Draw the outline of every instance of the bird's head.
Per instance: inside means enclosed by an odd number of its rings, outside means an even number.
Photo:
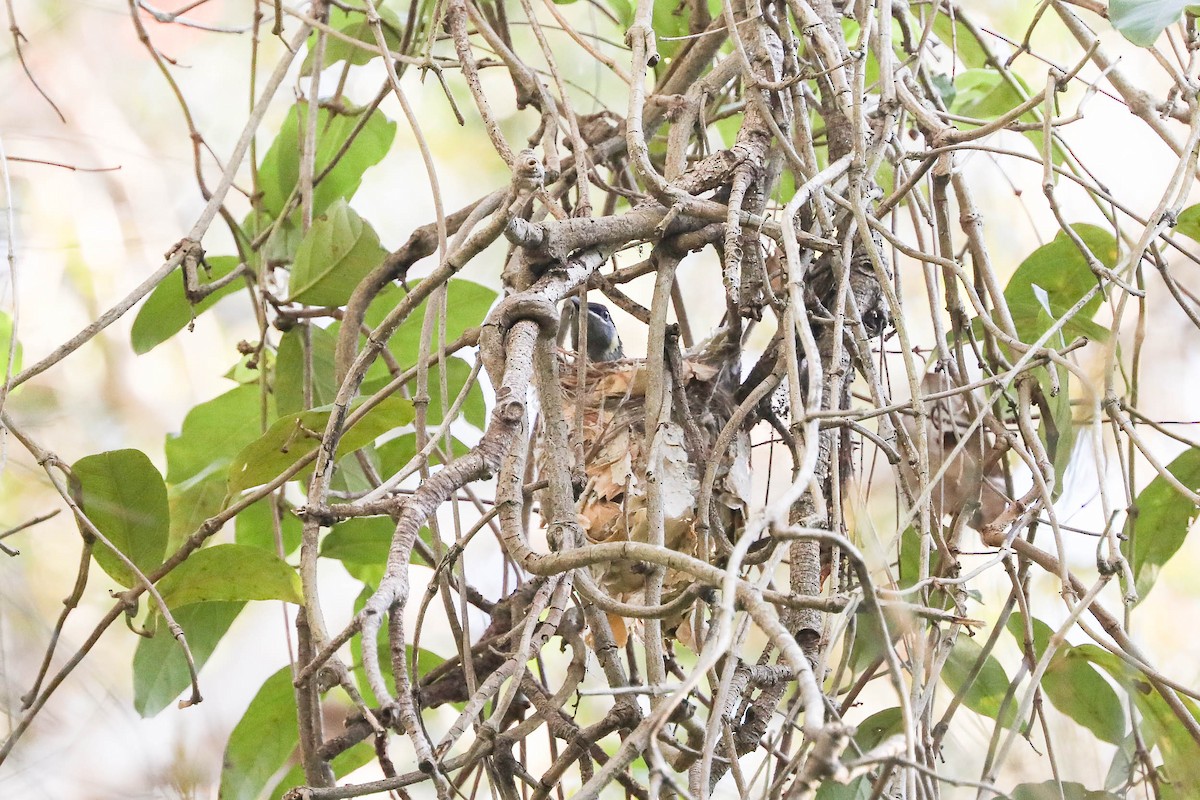
[[[589,360],[598,362],[618,360],[624,358],[623,348],[610,312],[605,305],[595,302],[588,302],[586,315],[587,331],[587,353]],[[569,300],[571,314],[570,341],[572,347],[578,351],[578,315],[580,311],[581,301],[577,296]]]

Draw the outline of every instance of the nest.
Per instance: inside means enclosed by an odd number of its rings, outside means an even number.
[[[697,504],[706,465],[711,461],[713,447],[736,407],[737,370],[735,355],[720,346],[708,347],[697,354],[680,357],[669,372],[673,383],[671,413],[663,413],[657,440],[661,453],[651,460],[645,431],[647,374],[646,361],[638,359],[586,363],[581,383],[577,354],[560,350],[560,376],[564,392],[564,411],[572,442],[584,467],[586,482],[576,504],[579,523],[590,542],[649,541],[646,473],[659,461],[664,511],[664,544],[672,550],[708,561],[714,548],[702,545]],[[707,529],[710,539],[735,540],[743,523],[751,492],[748,433],[740,431],[718,462]],[[644,564],[621,560],[591,568],[600,587],[619,600],[641,603],[647,570]],[[663,582],[662,601],[670,601],[690,586],[694,579],[689,574],[668,569]]]

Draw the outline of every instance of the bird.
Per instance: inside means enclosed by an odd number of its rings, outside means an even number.
[[[726,540],[735,538],[749,500],[749,437],[743,433],[722,453],[716,468],[714,490],[707,520],[698,520],[696,501],[711,454],[709,449],[737,405],[732,394],[738,383],[736,340],[720,334],[689,352],[679,352],[677,343],[671,343],[669,376],[672,386],[670,406],[662,411],[651,450],[647,451],[646,413],[649,370],[646,359],[627,357],[608,308],[597,302],[586,303],[586,347],[578,343],[585,302],[573,297],[563,304],[561,329],[569,349],[559,350],[559,376],[563,393],[563,413],[573,447],[578,451],[584,479],[576,500],[577,520],[589,544],[650,541],[650,514],[647,470],[653,467],[660,491],[663,546],[696,559],[710,556],[697,548],[712,541],[698,530],[702,527]],[[601,590],[624,603],[642,597],[648,574],[647,565],[625,558],[593,565],[589,573]],[[693,588],[694,580],[683,570],[667,569],[662,578],[661,599],[668,603]],[[688,607],[663,620],[663,630],[671,637],[694,644]],[[609,614],[615,640],[622,646],[628,634],[641,628]],[[537,457],[543,470],[546,450]]]
[[[587,326],[586,339],[588,360],[595,362],[604,362],[625,359],[623,347],[610,311],[604,304],[596,302],[587,302]],[[581,302],[578,297],[572,297],[568,308],[570,323],[570,341],[572,348],[578,350],[578,318]]]

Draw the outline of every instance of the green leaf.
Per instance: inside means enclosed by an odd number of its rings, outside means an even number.
[[[338,522],[321,542],[320,556],[340,561],[351,575],[365,584],[377,586],[382,576],[396,527],[395,523],[391,518],[377,517],[359,517]],[[419,532],[419,538],[433,549],[432,535],[429,528],[423,526]],[[412,558],[415,563],[433,567],[417,554],[415,549]]]
[[[1133,571],[1139,598],[1144,598],[1152,588],[1160,569],[1180,549],[1200,510],[1192,501],[1181,494],[1162,476],[1156,476],[1139,494],[1136,501],[1137,512],[1128,528],[1129,538],[1120,545]],[[1174,459],[1166,468],[1185,486],[1195,491],[1200,489],[1200,449],[1190,448]]]
[[[469,390],[461,410],[462,419],[481,430],[486,427],[487,418],[486,405],[481,386],[477,380]],[[458,396],[471,373],[471,367],[460,358],[452,357],[446,360],[445,365],[448,393],[445,404],[447,410]],[[440,374],[440,368],[435,367],[429,371],[429,391],[430,401],[426,417],[427,425],[439,425],[443,418],[443,409]],[[409,384],[410,390],[415,390],[416,384],[415,380]]]
[[[901,710],[897,707],[882,710],[872,715],[857,725],[854,740],[857,747],[852,749],[853,752],[866,752],[877,746],[890,736],[903,732],[903,719]],[[872,780],[868,777],[859,777],[845,786],[828,780],[821,786],[816,795],[816,800],[869,800],[872,793]]]
[[[367,20],[365,13],[356,12],[352,14],[337,7],[330,9],[329,24],[334,30],[368,46],[373,50],[377,49],[375,34]],[[376,53],[366,50],[338,37],[326,36],[323,69],[343,60],[352,65],[363,65],[378,57]],[[377,3],[376,7],[380,17],[384,38],[389,50],[395,52],[400,48],[402,24],[395,12],[390,8]],[[311,47],[301,67],[301,75],[310,75],[314,59]]]
[[[1166,28],[1179,21],[1184,10],[1189,5],[1188,0],[1110,0],[1108,7],[1109,22],[1130,42],[1141,47],[1151,47]]]
[[[345,520],[334,525],[333,530],[321,541],[320,556],[340,561],[349,573],[364,584],[377,585],[382,578],[396,524],[389,518],[369,518],[363,517]]]
[[[198,529],[203,522],[220,512],[225,507],[226,489],[226,471],[222,466],[214,465],[183,482],[168,487],[168,499],[171,520],[168,547],[173,550]]]
[[[186,297],[182,267],[164,279],[150,294],[135,318],[131,332],[131,345],[138,355],[148,352],[187,326],[198,316],[212,307],[223,298],[245,288],[245,283],[238,278],[210,294],[193,306]],[[240,263],[236,256],[218,256],[205,259],[212,271],[198,270],[197,277],[201,286],[209,284],[232,273]]]
[[[294,569],[273,554],[261,548],[239,544],[219,544],[196,551],[189,558],[158,582],[157,587],[168,606],[174,608],[197,603],[223,601],[279,600],[298,604],[303,601],[300,580]]]
[[[137,450],[127,449],[101,453],[80,459],[71,468],[72,494],[86,515],[113,545],[144,573],[160,565],[164,558],[169,534],[170,520],[166,487],[160,474],[145,454]],[[92,553],[96,562],[106,573],[123,586],[129,587],[135,584],[135,576],[110,549],[98,542]]]
[[[1058,782],[1051,780],[1037,784],[1027,783],[1014,787],[1011,793],[1012,800],[1121,800],[1118,796],[1105,791],[1089,790],[1082,784],[1071,782]]]
[[[952,49],[962,63],[969,68],[978,68],[984,66],[987,62],[986,53],[979,42],[962,22],[952,19],[949,15],[939,12],[935,19],[933,28],[935,33],[945,46]]]
[[[1120,698],[1112,687],[1086,659],[1072,655],[1073,647],[1063,644],[1052,657],[1041,682],[1041,687],[1054,707],[1091,732],[1099,739],[1118,745],[1126,736],[1127,722]],[[1033,655],[1036,660],[1041,658],[1053,633],[1049,625],[1035,618],[1032,622],[1033,643]],[[1024,616],[1018,612],[1010,616],[1007,628],[1017,641],[1024,645]]]
[[[954,83],[954,98],[950,108],[951,113],[987,121],[997,119],[1020,105],[1031,93],[1028,87],[1018,76],[1014,78],[1024,90],[1024,95],[999,73],[989,68],[965,70],[957,76]],[[1031,130],[1024,133],[1039,154],[1043,151],[1044,133],[1040,130]],[[1030,109],[1019,117],[1018,121],[1026,123],[1036,123],[1042,120],[1041,112],[1037,109]],[[1055,143],[1052,150],[1052,160],[1057,164],[1061,164],[1064,154]],[[976,126],[969,123],[957,122],[961,129],[970,129]]]
[[[498,294],[492,289],[464,279],[453,279],[447,284],[446,319],[446,342],[452,342],[469,329],[481,325]],[[389,341],[388,347],[400,364],[404,366],[415,364],[420,351],[420,336],[428,301],[420,304],[397,329]],[[366,324],[374,328],[402,301],[406,293],[400,287],[390,286],[379,293],[368,309],[365,318]]]
[[[973,682],[967,688],[967,680],[983,653],[982,648],[968,637],[959,635],[941,673],[942,679],[955,694],[963,693],[963,704],[972,711],[993,719],[998,719],[1002,702],[1009,688],[1009,680],[1003,668],[993,656],[989,655]],[[1015,705],[1010,702],[1005,708],[1004,717],[998,721],[1007,727],[1012,727],[1015,721]]]
[[[276,501],[268,496],[251,505],[238,514],[235,523],[235,539],[237,543],[263,549],[277,554],[271,504]],[[291,506],[284,501],[281,516],[281,531],[284,554],[292,553],[300,546],[302,535],[302,524],[292,511]]]
[[[230,735],[224,754],[219,794],[220,800],[258,800],[266,788],[270,779],[289,763],[298,747],[298,719],[292,684],[291,666],[282,668],[266,680]]]
[[[446,659],[425,649],[414,650],[411,645],[406,645],[407,664],[411,667],[416,654],[416,672],[418,680],[442,664]],[[359,634],[351,639],[351,650],[354,661],[354,673],[362,695],[369,705],[377,705],[377,701],[366,679],[362,666],[362,638]],[[394,696],[396,690],[392,673],[387,627],[386,624],[379,629],[377,640],[379,664],[389,690]],[[361,610],[373,590],[369,587],[365,587],[355,601],[354,607],[355,613]],[[461,711],[465,707],[465,703],[456,702],[448,704]]]
[[[299,245],[289,281],[290,301],[319,306],[339,306],[345,304],[360,281],[388,255],[373,228],[356,214],[343,199],[337,199],[322,216],[317,217]]]
[[[314,188],[313,212],[320,215],[337,199],[349,200],[358,189],[365,171],[383,159],[390,148],[397,126],[379,111],[375,111],[338,162]],[[301,100],[292,107],[259,168],[259,189],[262,195],[257,206],[273,220],[281,214],[285,203],[299,182],[299,132],[306,123],[308,104]],[[357,116],[338,114],[334,115],[324,108],[318,110],[315,174],[322,175],[356,129]]]
[[[407,433],[393,438],[378,446],[376,450],[379,459],[381,474],[388,476],[396,474],[408,464],[417,452],[415,433]],[[469,454],[470,448],[456,438],[452,438],[452,447],[453,455],[457,458]],[[442,463],[436,448],[429,456],[429,463],[434,466]]]
[[[316,450],[321,435],[330,417],[331,406],[281,417],[262,436],[244,447],[230,466],[229,489],[232,494],[271,481]],[[412,404],[408,401],[390,396],[376,406],[352,428],[346,430],[339,441],[336,457],[344,456],[366,445],[384,433],[411,422],[413,415]],[[366,398],[357,398],[350,406],[351,413],[364,402]]]
[[[955,100],[949,111],[954,114],[982,119],[994,119],[1006,113],[1020,104],[1022,100],[1020,95],[1004,78],[1000,73],[990,69],[968,69],[958,74],[954,82]]]
[[[898,566],[900,587],[905,588],[915,585],[919,577],[920,556],[921,542],[920,536],[914,528],[910,527],[902,531],[900,545],[900,555]],[[940,560],[940,555],[935,547],[931,545],[929,559],[929,569],[931,574],[936,573]]]
[[[1126,734],[1128,724],[1120,698],[1110,684],[1071,646],[1060,650],[1053,658],[1042,681],[1042,687],[1053,705],[1076,722],[1089,730],[1100,740],[1118,745]]]
[[[660,54],[664,59],[668,59],[674,55],[684,43],[680,38],[687,36],[689,32],[690,5],[685,4],[666,2],[653,3],[652,26],[657,38],[657,47]]]
[[[1139,766],[1139,761],[1136,751],[1137,745],[1135,736],[1131,732],[1118,744],[1105,779],[1105,790],[1116,790],[1127,785],[1136,773]]]
[[[302,236],[298,219],[294,214],[276,225],[276,216],[260,210],[252,210],[243,221],[242,229],[247,241],[256,242],[262,234],[269,232],[265,241],[261,243],[258,249],[250,255],[250,264],[256,273],[261,273],[264,260],[269,266],[289,265],[293,262]]]
[[[339,326],[325,328],[310,325],[295,327],[287,331],[281,339],[276,360],[274,385],[279,414],[290,414],[306,410],[304,399],[305,364],[310,359],[306,354],[306,346],[311,349],[312,381],[312,407],[319,407],[331,404],[336,397],[337,387],[335,376],[335,355]]]
[[[1126,689],[1141,717],[1140,730],[1152,746],[1158,746],[1168,779],[1181,788],[1200,786],[1200,748],[1176,717],[1166,702],[1141,674],[1133,671],[1127,664],[1111,653],[1095,645],[1085,644],[1073,648],[1072,656],[1084,658],[1105,671]],[[1200,717],[1194,702],[1182,696],[1181,700],[1193,718]]]
[[[1054,320],[1059,319],[1097,283],[1097,279],[1090,269],[1084,256],[1064,232],[1060,232],[1053,241],[1039,248],[1023,261],[1010,280],[1005,290],[1005,297],[1022,341],[1031,343],[1043,334]],[[1110,268],[1116,265],[1118,254],[1117,242],[1109,231],[1090,224],[1074,224],[1072,228],[1100,263]],[[1062,329],[1066,336],[1082,335],[1095,338],[1104,331],[1090,321],[1103,302],[1103,294],[1098,291]],[[1034,287],[1039,287],[1045,294],[1040,298]]]
[[[361,495],[374,489],[376,485],[365,471],[359,459],[359,454],[371,464],[378,474],[378,460],[374,453],[374,444],[368,444],[357,452],[340,456],[330,482],[330,490]],[[310,464],[299,472],[299,480],[302,485],[307,485],[310,481],[316,464]]]
[[[167,482],[179,484],[215,465],[224,466],[247,445],[258,437],[262,430],[262,396],[259,387],[252,385],[243,385],[191,409],[184,420],[180,434],[167,436],[165,447],[168,467]],[[268,405],[268,420],[271,409]]]
[[[250,353],[242,356],[222,377],[240,385],[260,385],[264,380],[264,375],[270,372],[273,356],[270,350],[265,350],[261,353]],[[265,358],[266,370],[259,368]]]
[[[1200,203],[1187,208],[1180,212],[1173,230],[1190,238],[1194,241],[1200,242]]]
[[[370,741],[363,741],[334,757],[330,763],[335,777],[340,778],[369,763],[375,759],[375,751]],[[288,791],[304,784],[304,773],[302,764],[296,764],[268,793],[269,800],[281,800]]]
[[[0,381],[4,380],[5,372],[8,365],[9,351],[11,346],[13,334],[13,325],[12,318],[4,312],[0,312]],[[15,375],[20,372],[23,361],[23,348],[18,339],[15,349],[11,366],[11,374]]]
[[[142,717],[151,717],[159,713],[190,685],[190,674],[185,655],[180,645],[163,625],[159,625],[153,638],[139,638],[133,661],[134,707]],[[202,668],[245,604],[241,602],[209,602],[180,607],[173,611],[174,618],[183,629],[197,669]]]
[[[606,4],[612,11],[619,21],[619,25],[623,28],[627,28],[631,26],[634,18],[635,4],[632,0],[606,0]]]
[[[303,772],[298,763],[285,773],[282,779],[272,781],[291,764],[296,762],[299,739],[298,718],[292,681],[291,667],[284,667],[268,678],[263,684],[229,737],[224,754],[219,794],[220,800],[258,800],[264,796],[277,800],[287,791],[303,783]],[[369,742],[362,742],[335,757],[330,763],[336,778],[341,778],[372,760],[374,752]]]

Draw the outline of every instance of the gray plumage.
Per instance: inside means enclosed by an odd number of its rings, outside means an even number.
[[[587,355],[589,360],[597,362],[613,361],[623,359],[624,355],[622,344],[616,330],[615,324],[607,307],[600,303],[588,302],[586,318],[587,324]],[[572,348],[578,351],[578,315],[580,307],[579,297],[572,297],[570,301],[571,319],[569,341]]]

